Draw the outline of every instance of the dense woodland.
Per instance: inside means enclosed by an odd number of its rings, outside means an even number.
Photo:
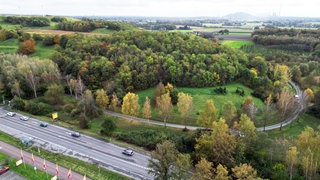
[[[8,16],[4,16],[2,21],[13,24],[18,24],[24,26],[31,26],[36,27],[49,26],[50,24],[50,20],[48,18],[44,17],[34,16],[36,17],[26,17]]]

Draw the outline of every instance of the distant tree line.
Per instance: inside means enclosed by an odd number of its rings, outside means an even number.
[[[44,17],[35,16],[31,17],[27,17],[9,16],[4,16],[3,19],[4,22],[14,24],[19,24],[23,26],[31,26],[38,27],[49,26],[50,24],[50,20],[48,18]]]
[[[284,50],[299,51],[306,52],[311,52],[315,51],[317,45],[320,44],[320,30],[312,30],[290,29],[268,28],[266,28],[261,30],[257,30],[252,33],[252,39],[255,43],[274,48],[276,48]]]

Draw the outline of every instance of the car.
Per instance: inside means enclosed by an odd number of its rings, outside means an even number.
[[[124,149],[122,152],[122,154],[124,154],[128,156],[132,156],[133,154],[133,150],[129,149]]]
[[[21,115],[20,120],[26,121],[30,118],[26,116],[22,116]]]
[[[9,170],[9,167],[7,166],[3,166],[5,167],[0,167],[0,175],[4,173]]]
[[[14,112],[8,112],[7,115],[12,117],[16,115],[16,113]]]
[[[41,127],[47,127],[48,125],[48,123],[42,122],[40,124]]]
[[[73,132],[72,131],[71,136],[76,137],[80,137],[80,133],[78,132]]]

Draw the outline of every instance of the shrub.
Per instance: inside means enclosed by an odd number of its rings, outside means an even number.
[[[47,115],[54,111],[53,107],[47,104],[40,102],[41,103],[37,103],[30,101],[29,102],[26,109],[28,112],[34,115]]]
[[[16,96],[13,98],[12,104],[13,102],[13,108],[21,111],[25,111],[24,110],[26,106],[25,100],[23,100],[23,99]]]
[[[103,129],[99,132],[104,135],[108,135],[112,134],[115,129],[117,128],[115,123],[113,119],[111,117],[107,117],[104,121],[101,126],[102,126]]]
[[[27,40],[21,43],[20,44],[18,51],[19,55],[20,54],[28,55],[34,53],[36,51],[35,48],[35,41],[32,39],[28,40]]]
[[[87,118],[84,114],[80,114],[82,115],[79,117],[79,128],[84,129],[88,129],[89,127],[89,123]]]

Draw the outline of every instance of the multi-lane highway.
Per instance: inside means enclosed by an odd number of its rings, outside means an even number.
[[[106,142],[81,134],[81,136],[77,138],[71,136],[71,130],[58,126],[50,124],[48,127],[40,127],[39,125],[41,121],[31,118],[27,121],[23,121],[18,118],[22,115],[18,115],[11,117],[6,115],[7,111],[0,109],[0,130],[8,133],[12,135],[16,135],[32,137],[36,141],[48,143],[56,147],[60,147],[66,150],[68,154],[92,162],[101,166],[133,178],[136,179],[153,179],[152,175],[148,174],[148,169],[147,167],[150,156],[147,154],[135,151],[133,156],[127,156],[121,153],[124,147],[120,147],[110,143]]]

